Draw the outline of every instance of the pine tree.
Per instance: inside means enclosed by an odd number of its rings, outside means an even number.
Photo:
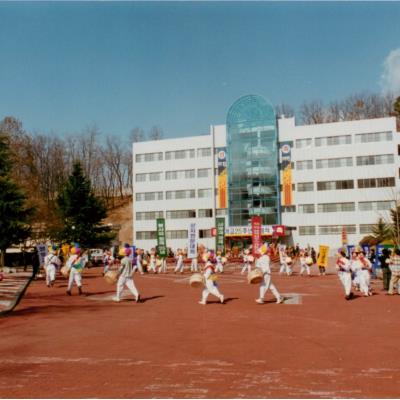
[[[77,242],[84,248],[96,247],[105,245],[109,245],[115,236],[109,227],[101,225],[101,221],[106,217],[106,208],[103,201],[95,196],[92,189],[90,180],[85,177],[80,163],[76,162],[73,166],[73,170],[56,201],[57,205],[57,212],[61,221],[62,227],[57,235],[60,241]]]
[[[1,253],[0,262],[0,266],[4,267],[4,258],[6,249],[12,245],[19,243],[26,239],[30,236],[31,230],[29,223],[34,211],[33,207],[28,207],[26,203],[26,196],[11,177],[11,172],[13,165],[8,137],[0,131],[0,249]]]

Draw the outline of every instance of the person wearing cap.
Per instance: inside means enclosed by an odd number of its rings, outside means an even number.
[[[82,278],[81,273],[84,265],[84,261],[81,256],[81,249],[76,245],[71,248],[71,255],[67,261],[67,265],[70,270],[67,292],[68,295],[71,295],[71,292],[74,281],[78,288],[79,295],[83,295],[82,288]]]
[[[140,295],[134,283],[133,276],[133,270],[132,263],[129,257],[131,253],[131,247],[125,247],[120,250],[120,256],[122,256],[121,263],[118,272],[117,290],[116,295],[112,300],[116,302],[120,302],[122,293],[125,286],[129,289],[134,296],[135,296],[136,302],[140,302]]]
[[[257,259],[256,264],[256,268],[259,268],[263,273],[263,279],[260,283],[259,290],[259,298],[255,300],[257,303],[262,304],[264,303],[264,297],[269,288],[276,299],[277,304],[283,303],[284,299],[280,294],[271,280],[271,276],[270,259],[269,255],[267,254],[268,250],[266,245],[262,245],[258,252],[262,255]]]
[[[345,292],[345,296],[346,300],[352,299],[353,295],[351,290],[352,286],[351,265],[350,261],[346,257],[346,253],[343,249],[339,249],[338,253],[338,257],[336,263],[336,267],[338,271],[338,275],[341,282],[343,286]]]
[[[215,267],[216,261],[215,257],[209,256],[205,266],[203,274],[204,276],[204,284],[205,286],[202,293],[202,298],[199,302],[199,304],[206,305],[209,294],[211,294],[219,298],[220,302],[224,304],[224,296],[219,290],[216,281]]]
[[[52,287],[55,281],[56,273],[56,269],[60,267],[61,265],[61,261],[58,257],[56,253],[57,253],[57,247],[53,245],[49,247],[49,254],[45,256],[44,263],[46,274],[46,284],[48,288]]]

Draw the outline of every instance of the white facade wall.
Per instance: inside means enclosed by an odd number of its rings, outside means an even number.
[[[400,165],[398,153],[399,133],[396,133],[396,125],[395,118],[385,118],[304,126],[295,126],[294,118],[279,120],[279,141],[293,141],[292,154],[292,160],[295,165],[293,172],[293,183],[295,184],[294,201],[296,212],[282,212],[282,224],[297,228],[293,233],[293,241],[303,247],[309,244],[314,247],[323,244],[329,245],[332,250],[341,246],[341,234],[319,235],[319,226],[334,225],[356,225],[356,234],[348,234],[348,244],[357,244],[366,234],[360,232],[360,224],[375,224],[380,216],[388,222],[390,218],[389,211],[360,211],[359,202],[374,201],[396,201],[399,194],[399,169]],[[356,156],[378,155],[393,154],[394,164],[356,166]],[[316,169],[316,159],[338,158],[341,157],[353,157],[353,167],[326,168]],[[369,188],[358,188],[357,180],[368,178],[385,178],[390,177],[395,178],[395,187]],[[355,134],[392,131],[393,140],[387,141],[364,143],[356,143]],[[317,191],[317,181],[333,181],[354,179],[354,189],[332,190]],[[355,202],[355,212],[318,212],[318,203],[343,203],[345,202]],[[317,147],[314,138],[335,136],[339,135],[351,135],[351,144],[323,146]],[[314,190],[309,192],[301,192],[297,191],[299,182],[314,182]],[[298,160],[312,160],[313,169],[297,170],[296,165]],[[299,226],[315,226],[316,235],[300,235]],[[299,213],[299,204],[314,204],[315,213]],[[304,148],[296,148],[296,139],[311,138],[311,146]]]
[[[135,143],[133,145],[133,175],[134,189],[133,214],[134,218],[133,227],[134,231],[133,236],[135,245],[140,248],[149,249],[157,245],[156,239],[139,240],[136,232],[151,231],[156,231],[156,222],[152,220],[136,220],[136,212],[157,211],[163,211],[166,224],[166,231],[187,230],[191,222],[196,222],[197,230],[207,230],[215,227],[215,209],[216,201],[215,196],[204,198],[198,198],[198,189],[213,189],[214,168],[217,168],[216,157],[213,150],[211,157],[198,157],[198,150],[203,148],[224,147],[226,139],[225,126],[214,126],[210,128],[210,133],[206,135]],[[191,179],[165,180],[165,171],[188,170],[195,169],[195,178]],[[166,200],[166,191],[195,189],[195,198],[186,199]],[[165,152],[172,151],[195,149],[195,157],[176,160],[165,160]],[[173,210],[196,210],[196,218],[174,219],[167,218],[167,211]],[[135,182],[138,173],[162,172],[161,181],[149,182]],[[163,161],[136,162],[136,154],[163,152]],[[146,192],[156,192],[163,191],[163,200],[145,201],[136,201],[136,194]],[[168,239],[167,233],[167,246],[174,250],[188,247],[188,239]],[[198,243],[204,245],[208,248],[215,248],[215,237],[199,238]],[[198,209],[213,209],[212,218],[199,218]],[[211,168],[211,176],[198,179],[198,169]]]
[[[302,126],[296,126],[294,118],[278,119],[279,142],[293,141],[291,156],[294,164],[293,181],[295,188],[293,195],[293,203],[296,207],[296,212],[282,212],[282,224],[293,228],[293,241],[303,247],[310,245],[316,247],[321,244],[329,245],[332,252],[341,246],[341,234],[320,235],[320,226],[339,225],[355,225],[356,234],[348,234],[348,244],[356,244],[366,233],[360,233],[360,224],[375,224],[380,216],[389,221],[389,211],[361,211],[358,203],[369,201],[397,201],[400,194],[400,182],[399,178],[400,158],[398,154],[398,147],[400,143],[400,134],[396,132],[396,118],[385,118]],[[166,230],[187,230],[190,222],[196,222],[198,230],[215,228],[215,211],[216,201],[214,197],[198,198],[198,189],[216,188],[217,184],[214,173],[210,178],[197,178],[197,170],[201,168],[217,168],[216,157],[197,157],[197,149],[214,146],[219,147],[226,147],[226,125],[211,126],[209,135],[135,143],[133,147],[134,200],[133,204],[134,226],[134,242],[138,247],[149,249],[156,245],[156,239],[137,240],[137,232],[146,231],[155,231],[155,220],[142,221],[136,220],[136,213],[146,211],[163,211],[166,219]],[[358,179],[394,177],[396,187],[365,188],[360,190],[357,183]],[[383,155],[392,154],[394,159],[392,164],[356,166],[356,156]],[[326,168],[316,169],[316,159],[328,159],[342,157],[352,157],[353,167]],[[392,140],[366,143],[356,143],[355,134],[392,131]],[[338,181],[340,180],[354,180],[354,189],[331,190],[317,191],[317,181]],[[355,202],[355,211],[327,212],[318,212],[318,204],[327,203],[344,203]],[[315,146],[315,138],[351,135],[351,144]],[[165,180],[165,171],[195,169],[196,175],[195,179]],[[196,189],[196,197],[191,199],[165,200],[165,192],[169,190],[185,190]],[[180,160],[165,160],[165,151],[195,149],[195,158]],[[195,209],[197,218],[183,219],[168,219],[165,214],[169,210],[188,210]],[[135,201],[136,193],[163,191],[163,200],[149,201]],[[136,182],[135,178],[138,173],[162,172],[162,180],[154,182]],[[136,162],[136,154],[163,152],[163,161]],[[167,239],[167,246],[174,249],[187,247],[188,239]],[[313,182],[315,190],[307,192],[298,192],[298,184],[302,182]],[[313,169],[300,170],[296,169],[296,163],[303,160],[312,160]],[[198,218],[198,209],[213,209],[213,218]],[[311,138],[311,146],[302,148],[296,147],[296,139]],[[315,226],[315,235],[299,235],[302,226]],[[298,205],[314,204],[315,213],[301,213]],[[208,248],[215,248],[215,237],[198,240]]]

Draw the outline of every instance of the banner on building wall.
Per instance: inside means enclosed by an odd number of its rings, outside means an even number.
[[[217,148],[217,161],[218,183],[218,207],[223,209],[228,207],[227,204],[227,166],[226,147],[222,148]]]
[[[191,223],[189,224],[188,235],[189,240],[188,247],[188,258],[193,258],[197,257],[197,240],[196,227],[196,223]]]
[[[329,247],[329,246],[324,245],[320,245],[319,248],[319,253],[317,261],[318,266],[327,267],[328,265]]]
[[[282,169],[282,195],[281,202],[282,206],[289,206],[293,205],[292,177],[291,156],[291,148],[293,143],[291,140],[286,142],[282,142],[280,145],[281,171]]]
[[[225,218],[216,218],[216,251],[221,251],[224,255],[225,249]]]
[[[38,253],[40,265],[44,265],[44,260],[46,256],[48,253],[48,249],[46,244],[39,244],[36,246]]]
[[[343,226],[342,230],[342,234],[341,238],[342,242],[342,246],[346,246],[347,244],[347,232],[345,227]]]
[[[254,257],[258,254],[258,251],[262,245],[262,220],[261,216],[253,216],[252,218],[251,216],[252,236],[252,251]]]
[[[157,251],[159,256],[162,257],[167,257],[166,235],[165,232],[165,219],[163,218],[157,218],[156,221],[157,227],[156,225],[157,241]]]

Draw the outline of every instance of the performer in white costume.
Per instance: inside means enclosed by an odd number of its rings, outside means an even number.
[[[117,283],[117,291],[116,296],[112,299],[117,302],[120,302],[122,293],[125,286],[129,289],[134,296],[135,296],[136,302],[140,302],[140,296],[138,291],[134,283],[133,276],[133,272],[132,263],[129,257],[131,250],[129,247],[124,247],[126,248],[121,249],[120,255],[123,255],[120,266],[118,271],[119,277]]]
[[[338,276],[344,288],[346,301],[352,298],[353,294],[351,291],[352,285],[351,272],[352,274],[351,267],[351,263],[346,257],[346,252],[340,249],[338,253],[338,257],[336,263],[336,267],[338,271]]]
[[[142,251],[141,249],[137,249],[136,252],[136,264],[133,268],[133,272],[139,271],[142,276],[144,273],[142,265]]]
[[[279,304],[284,301],[284,297],[280,295],[280,294],[271,280],[270,258],[267,252],[267,246],[263,245],[259,250],[261,256],[256,262],[256,268],[261,269],[264,274],[263,279],[260,284],[259,291],[260,296],[256,301],[257,303],[262,304],[264,303],[264,297],[268,289],[270,289],[276,299],[276,303]]]
[[[247,270],[247,274],[251,272],[252,263],[251,259],[252,261],[253,256],[250,255],[250,251],[249,249],[245,249],[244,251],[243,258],[243,266],[241,272],[241,274],[244,274]]]
[[[61,261],[58,257],[56,253],[57,253],[57,247],[55,246],[50,246],[49,254],[47,255],[46,256],[44,260],[44,264],[46,272],[46,283],[47,287],[51,287],[54,284],[56,276],[56,269],[58,269],[61,265]]]
[[[359,272],[360,280],[359,278],[360,286],[360,290],[366,297],[368,296],[372,296],[372,293],[370,289],[370,272],[372,267],[371,263],[368,259],[363,252],[361,252],[358,257],[359,262],[361,268]]]
[[[215,271],[218,272],[223,273],[224,271],[224,269],[222,259],[222,255],[221,251],[219,251],[217,252],[216,261],[216,266]]]
[[[155,249],[151,249],[150,260],[148,270],[148,272],[153,271],[151,272],[157,273],[156,266],[156,260]]]
[[[306,251],[302,251],[301,250],[299,259],[301,267],[300,271],[300,275],[303,275],[303,271],[304,273],[306,270],[308,277],[311,274],[310,267],[312,264],[312,259],[308,254]],[[311,264],[310,262],[311,260]]]
[[[79,295],[83,295],[82,288],[82,278],[81,274],[84,266],[84,261],[81,256],[81,250],[76,244],[71,250],[71,255],[68,260],[67,263],[68,268],[70,268],[69,281],[68,283],[67,294],[71,296],[71,292],[74,281],[78,288]]]
[[[183,272],[184,266],[183,257],[183,253],[180,248],[179,250],[178,248],[177,253],[176,260],[176,266],[174,272],[174,273],[179,272],[182,274]]]
[[[198,272],[198,260],[197,256],[196,256],[192,258],[191,263],[190,271],[193,272]]]
[[[220,293],[216,280],[215,269],[214,265],[216,261],[215,258],[209,258],[206,263],[204,273],[203,273],[205,281],[205,287],[202,293],[202,300],[198,303],[206,306],[207,302],[208,295],[211,294],[218,298],[222,304],[224,301],[224,295]]]

